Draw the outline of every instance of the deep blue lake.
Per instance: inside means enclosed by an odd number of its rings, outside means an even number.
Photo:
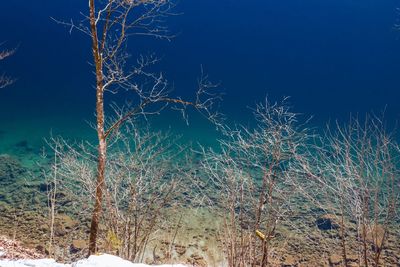
[[[129,51],[135,56],[154,52],[162,58],[157,71],[163,71],[175,89],[175,94],[188,99],[193,96],[201,65],[212,81],[220,82],[220,89],[225,93],[221,109],[230,121],[246,123],[251,116],[250,108],[267,97],[272,101],[278,101],[286,96],[290,96],[290,103],[294,111],[314,117],[312,124],[323,125],[330,120],[347,120],[351,114],[363,116],[368,112],[379,113],[385,111],[385,119],[393,126],[400,117],[400,30],[396,29],[400,16],[397,9],[400,5],[400,0],[249,0],[245,1],[227,0],[181,0],[175,9],[180,15],[170,17],[167,23],[176,36],[171,42],[143,37],[132,38],[129,42]],[[54,22],[51,17],[65,21],[82,19],[81,13],[87,13],[87,1],[67,0],[45,0],[35,1],[13,0],[0,2],[0,42],[4,42],[0,48],[18,47],[17,53],[12,57],[0,62],[0,73],[6,73],[18,79],[15,84],[0,91],[0,152],[11,152],[15,143],[26,140],[34,146],[39,145],[51,132],[75,138],[89,138],[94,136],[94,132],[86,123],[94,119],[94,76],[92,72],[90,39],[82,33],[67,28]],[[215,135],[214,128],[197,115],[190,117],[190,127],[185,126],[178,114],[168,112],[163,118],[155,121],[156,127],[172,127],[194,141],[203,139],[212,140]]]

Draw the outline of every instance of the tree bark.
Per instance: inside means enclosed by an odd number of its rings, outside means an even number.
[[[94,254],[97,249],[97,240],[99,224],[102,211],[102,203],[105,180],[106,150],[107,146],[104,131],[104,79],[102,70],[103,66],[102,57],[99,46],[96,24],[95,11],[95,5],[94,0],[89,0],[90,18],[90,26],[92,41],[93,58],[94,58],[96,78],[96,108],[97,130],[99,144],[98,145],[98,156],[97,175],[94,210],[93,209],[89,240],[89,255]]]

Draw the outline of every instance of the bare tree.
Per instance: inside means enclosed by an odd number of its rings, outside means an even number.
[[[399,177],[399,163],[400,149],[393,135],[386,132],[382,122],[377,119],[366,118],[363,124],[358,119],[352,119],[347,126],[337,125],[336,130],[328,130],[326,136],[319,141],[310,154],[314,160],[302,163],[302,168],[306,175],[297,176],[299,180],[295,186],[310,200],[323,211],[330,215],[339,232],[341,251],[344,266],[349,266],[349,253],[357,253],[359,263],[363,266],[380,266],[383,253],[385,249],[385,244],[394,229],[394,224],[399,211],[400,188]],[[356,229],[354,236],[352,229]]]
[[[107,227],[98,233],[106,240],[103,249],[111,253],[116,254],[129,260],[142,262],[149,251],[159,245],[160,239],[169,237],[158,234],[163,228],[165,232],[173,227],[170,221],[181,202],[183,190],[187,191],[181,180],[185,176],[179,156],[183,153],[183,149],[176,145],[176,138],[169,134],[151,131],[146,127],[139,127],[129,118],[124,125],[116,131],[109,143],[104,192],[105,198],[105,208],[100,222]],[[71,145],[62,138],[54,138],[50,143],[56,156],[52,166],[53,189],[51,193],[51,214],[60,207],[55,202],[54,192],[56,185],[58,192],[63,192],[57,197],[58,202],[68,202],[73,205],[71,211],[82,220],[88,219],[95,204],[89,199],[93,198],[96,186],[95,178],[96,174],[93,170],[96,165],[96,148],[87,143],[76,145]]]
[[[309,137],[308,130],[297,123],[297,115],[291,112],[285,104],[271,104],[266,101],[265,105],[258,105],[255,111],[257,126],[253,129],[243,127],[233,130],[225,127],[224,132],[228,138],[220,141],[222,152],[204,151],[205,159],[202,164],[211,185],[219,192],[213,195],[221,196],[211,201],[217,206],[217,210],[221,210],[221,215],[224,222],[223,233],[224,250],[228,261],[228,266],[266,266],[271,264],[271,258],[277,256],[275,249],[272,245],[277,229],[282,222],[289,219],[292,212],[291,198],[296,192],[289,181],[298,171],[296,162],[302,157]]]
[[[0,89],[4,88],[14,83],[15,81],[14,79],[10,77],[5,74],[1,74],[0,77]],[[11,56],[15,53],[16,49],[13,49],[9,50],[1,50],[0,53],[0,61],[1,61]]]
[[[129,0],[113,0],[101,1],[89,0],[89,14],[80,24],[60,22],[86,34],[92,39],[93,64],[95,69],[96,85],[96,127],[98,139],[98,148],[95,203],[92,216],[89,247],[89,254],[93,254],[96,250],[96,243],[100,216],[101,216],[104,191],[107,145],[109,137],[129,118],[140,115],[156,114],[169,105],[184,112],[185,107],[191,106],[213,120],[218,116],[210,111],[217,97],[210,89],[216,87],[207,81],[207,77],[202,74],[194,101],[185,101],[178,97],[171,97],[168,83],[162,73],[157,74],[148,70],[159,60],[152,56],[140,57],[134,65],[127,52],[127,41],[129,37],[142,35],[169,40],[173,37],[165,23],[165,18],[172,15],[173,2],[169,0],[147,0],[143,1]],[[122,89],[131,92],[133,96],[129,101],[131,105],[106,125],[105,102],[105,92],[116,93]]]

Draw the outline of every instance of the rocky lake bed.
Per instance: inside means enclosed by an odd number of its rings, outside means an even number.
[[[89,218],[79,218],[68,207],[68,203],[64,203],[63,208],[56,214],[54,224],[54,247],[51,256],[48,249],[50,229],[49,211],[47,194],[48,182],[42,179],[43,163],[34,165],[24,162],[16,155],[0,154],[0,234],[2,238],[0,244],[0,259],[31,259],[51,257],[62,263],[68,263],[75,262],[85,257],[87,253],[87,236],[90,223]],[[204,207],[200,208],[184,207],[180,212],[179,227],[174,229],[160,229],[156,239],[152,240],[142,262],[149,264],[178,263],[194,266],[224,266],[226,263],[222,255],[223,247],[221,226],[223,223],[219,213]],[[276,266],[341,266],[343,262],[339,244],[340,224],[335,216],[328,214],[316,215],[316,211],[311,207],[300,203],[294,216],[288,221],[283,222],[277,230],[273,242],[275,249],[271,265]],[[400,227],[389,233],[383,255],[387,266],[400,266]],[[347,266],[359,266],[360,257],[357,248],[357,244],[349,242],[349,252],[347,256]],[[356,226],[349,222],[348,227],[354,227],[354,231],[350,231],[349,240],[357,240]],[[107,253],[114,253],[106,248],[106,244],[101,244],[100,249]],[[178,218],[171,218],[171,224],[178,225]],[[374,246],[374,238],[369,237],[370,246]]]

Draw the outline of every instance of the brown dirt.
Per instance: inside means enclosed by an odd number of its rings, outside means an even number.
[[[27,248],[17,241],[9,239],[9,238],[4,236],[0,236],[0,259],[36,259],[45,257],[46,256],[33,249]]]

